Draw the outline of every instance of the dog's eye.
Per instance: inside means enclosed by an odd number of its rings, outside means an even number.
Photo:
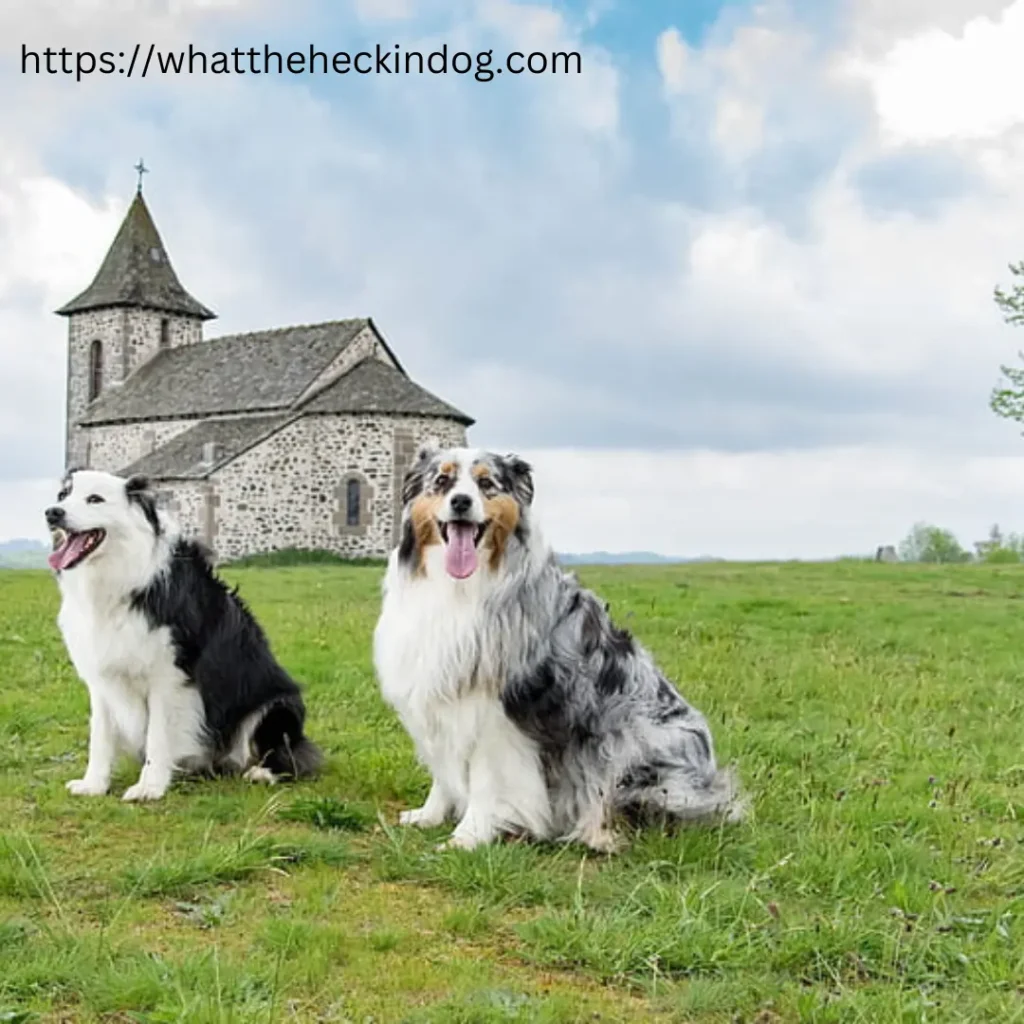
[[[434,485],[438,490],[442,489],[448,485],[449,481],[448,475],[444,474],[440,474],[435,478]]]
[[[101,496],[97,494],[90,494],[86,499],[86,503],[93,504],[104,503],[105,499]]]
[[[63,489],[57,496],[57,501],[60,502],[64,501],[70,494],[70,489]]]
[[[493,480],[485,476],[478,481],[478,485],[481,491],[485,493],[490,493],[496,490],[496,486]]]

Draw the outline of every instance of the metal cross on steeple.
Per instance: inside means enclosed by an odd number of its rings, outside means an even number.
[[[142,179],[144,174],[149,172],[149,169],[146,167],[142,158],[139,161],[134,167],[138,174],[137,192],[141,193],[142,189]]]

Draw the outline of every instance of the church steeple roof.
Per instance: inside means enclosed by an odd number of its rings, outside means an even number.
[[[180,283],[174,271],[154,222],[139,188],[97,274],[88,288],[57,311],[60,316],[95,309],[117,307],[145,308],[207,320],[215,318],[216,314],[193,298]]]

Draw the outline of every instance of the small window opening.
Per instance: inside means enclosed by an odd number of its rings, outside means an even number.
[[[102,343],[98,340],[94,340],[91,344],[89,358],[89,373],[88,396],[90,402],[96,399],[102,391],[103,373],[103,356]]]
[[[360,482],[356,479],[347,480],[346,493],[347,504],[346,511],[346,521],[348,526],[358,526],[360,521]]]

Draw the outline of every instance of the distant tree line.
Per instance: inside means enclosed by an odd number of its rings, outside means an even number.
[[[986,540],[975,542],[973,552],[963,548],[957,538],[951,531],[925,523],[917,523],[899,545],[899,556],[902,561],[947,564],[977,562],[993,564],[1002,563],[1016,563],[1024,561],[1024,535],[1012,533],[1004,535],[998,525],[993,525]]]

